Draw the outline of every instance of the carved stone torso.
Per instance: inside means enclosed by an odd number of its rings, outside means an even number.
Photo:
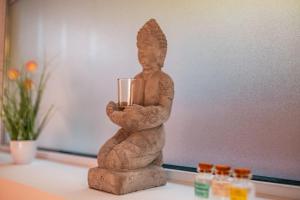
[[[136,87],[134,87],[133,95],[134,93],[133,103],[136,104],[143,106],[158,105],[160,100],[160,95],[164,95],[169,96],[173,98],[174,94],[173,95],[174,91],[172,91],[172,81],[170,77],[168,75],[161,71],[156,71],[148,76],[146,80],[145,77],[143,73],[141,73],[135,76],[136,82]]]

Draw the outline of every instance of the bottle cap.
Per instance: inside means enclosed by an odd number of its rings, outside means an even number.
[[[235,176],[239,178],[249,178],[251,175],[251,170],[247,168],[238,168],[234,169]]]
[[[230,171],[231,167],[230,169],[230,166],[226,165],[216,165],[216,174],[221,175],[229,175]]]
[[[208,163],[199,163],[198,166],[199,172],[208,172],[208,173],[212,172],[213,165]]]

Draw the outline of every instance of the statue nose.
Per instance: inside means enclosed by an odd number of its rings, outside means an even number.
[[[145,59],[147,57],[145,53],[140,53],[139,56],[141,59]]]

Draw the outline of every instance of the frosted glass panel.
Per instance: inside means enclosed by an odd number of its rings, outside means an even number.
[[[253,174],[300,180],[300,9],[300,1],[286,0],[253,0],[249,1],[229,0],[225,1],[197,0],[184,1],[164,0],[139,1],[103,0],[74,0],[70,1],[52,0],[20,0],[10,6],[11,34],[11,53],[13,65],[18,65],[24,60],[33,58],[39,61],[52,60],[49,65],[52,71],[52,76],[47,88],[44,107],[54,103],[56,109],[56,113],[39,139],[39,146],[92,154],[97,154],[99,147],[119,129],[109,121],[105,114],[105,106],[109,100],[117,101],[117,77],[131,77],[141,71],[137,58],[136,35],[139,28],[150,18],[155,17],[160,24],[168,39],[168,51],[164,69],[175,81],[175,97],[171,119],[166,123],[167,141],[164,151],[165,163],[189,166],[194,166],[200,161],[228,164],[234,167],[242,166],[253,169]]]

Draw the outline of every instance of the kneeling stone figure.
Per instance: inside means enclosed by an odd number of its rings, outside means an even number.
[[[118,195],[159,186],[166,184],[166,176],[161,166],[163,162],[162,157],[162,152],[165,142],[165,135],[163,123],[167,121],[171,112],[172,103],[174,96],[174,85],[172,79],[165,73],[161,69],[163,66],[167,50],[167,41],[165,36],[158,24],[154,19],[150,19],[139,31],[137,37],[138,58],[141,65],[142,65],[143,71],[135,76],[136,82],[133,93],[133,106],[128,106],[123,111],[119,110],[117,104],[113,102],[109,102],[106,109],[107,114],[111,121],[121,127],[116,134],[105,143],[101,148],[97,156],[98,167],[89,169],[88,180],[89,187]]]

